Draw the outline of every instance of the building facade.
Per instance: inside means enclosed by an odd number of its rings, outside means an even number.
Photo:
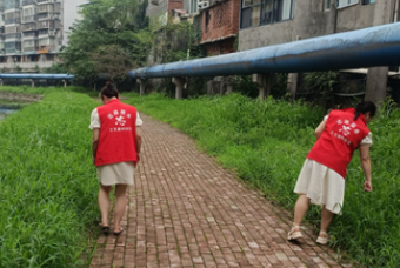
[[[201,29],[200,44],[205,46],[208,56],[230,53],[235,52],[234,46],[235,38],[239,31],[239,24],[240,0],[225,0],[221,1],[209,0],[207,3],[207,7],[200,9],[201,23]]]
[[[242,0],[241,4],[240,25],[239,51],[243,51],[255,48],[274,45],[282,43],[311,38],[323,35],[352,31],[363,28],[388,24],[398,20],[399,4],[399,0]],[[344,72],[352,72],[365,73],[367,79],[366,86],[366,98],[376,101],[382,100],[386,94],[388,67],[380,67],[361,70],[340,70]],[[296,74],[290,74],[288,89],[294,94],[298,84]]]
[[[58,61],[59,52],[62,45],[63,35],[63,0],[0,0],[0,13],[1,17],[0,24],[0,68],[8,72],[36,72],[40,69],[51,67],[53,63]]]
[[[161,25],[165,26],[167,23],[169,18],[171,18],[173,14],[173,10],[178,9],[176,10],[183,9],[184,7],[184,0],[149,0],[148,5],[146,11],[146,15],[150,17],[150,19],[157,20],[158,20]]]

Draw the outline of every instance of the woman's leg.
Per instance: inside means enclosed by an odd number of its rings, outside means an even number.
[[[126,194],[127,189],[127,185],[116,185],[115,188],[115,196],[116,202],[115,200],[114,215],[114,231],[115,233],[119,233],[121,229],[120,225],[122,218],[125,213],[127,202],[127,198]]]
[[[293,226],[300,226],[300,224],[306,213],[308,209],[310,200],[308,198],[305,194],[300,194],[298,200],[296,201],[294,213],[294,221]],[[296,227],[295,231],[299,231]]]
[[[321,211],[321,227],[320,232],[328,233],[327,232],[327,230],[333,218],[333,213],[327,209],[326,208],[325,206],[322,206]],[[320,237],[324,237],[327,235],[323,234],[320,234]]]
[[[99,195],[98,199],[99,201],[99,206],[101,213],[102,223],[102,227],[108,227],[108,219],[109,199],[109,193],[111,189],[111,186],[104,186],[100,184]]]
[[[294,218],[293,226],[292,231],[288,233],[288,237],[287,238],[289,241],[296,240],[302,237],[300,230],[300,224],[305,214],[306,213],[310,202],[308,198],[305,194],[300,194],[300,195],[295,205]]]

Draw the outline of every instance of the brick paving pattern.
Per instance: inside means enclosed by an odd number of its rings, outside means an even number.
[[[130,187],[127,211],[122,224],[125,231],[118,239],[112,235],[99,237],[97,248],[94,254],[90,268],[111,267],[115,268],[164,267],[226,268],[231,267],[292,267],[325,268],[354,267],[349,263],[344,263],[335,252],[327,247],[315,244],[315,237],[310,229],[303,228],[303,241],[297,244],[286,241],[286,235],[291,225],[291,212],[275,206],[255,190],[249,189],[232,175],[217,165],[213,159],[198,151],[192,139],[166,124],[153,120],[148,116],[141,114],[144,123],[141,162],[135,174],[135,186]]]

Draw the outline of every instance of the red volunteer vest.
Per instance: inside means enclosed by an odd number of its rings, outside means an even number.
[[[103,106],[97,108],[100,120],[100,137],[95,159],[95,165],[96,167],[118,162],[137,161],[135,146],[135,132],[136,110],[133,106],[126,105],[117,99],[114,99],[109,101]]]
[[[310,151],[307,156],[308,159],[313,160],[327,167],[332,169],[344,178],[347,174],[347,167],[353,156],[354,151],[358,148],[361,141],[368,135],[369,131],[366,125],[366,121],[365,116],[361,114],[358,119],[354,121],[355,113],[355,108],[347,108],[349,109],[337,110],[332,110],[329,114],[325,129],[318,140]]]

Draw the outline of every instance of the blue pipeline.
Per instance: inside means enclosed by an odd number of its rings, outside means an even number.
[[[74,75],[64,74],[0,74],[0,79],[34,79],[53,80],[72,80],[74,77]]]
[[[242,52],[227,54],[201,59],[176,62],[133,70],[128,73],[128,78],[160,78],[182,76],[208,76],[231,75],[245,75],[257,73],[291,73],[324,71],[355,68],[361,68],[385,66],[400,66],[400,23],[392,24],[362,29],[349,32],[322,36],[315,38],[254,49]]]

